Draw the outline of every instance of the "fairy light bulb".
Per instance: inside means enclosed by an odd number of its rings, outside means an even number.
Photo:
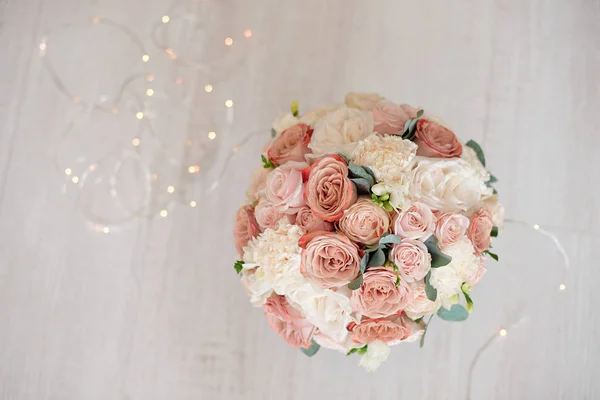
[[[506,329],[502,329],[499,331],[499,335],[503,337],[507,336],[507,331]]]
[[[564,291],[566,289],[566,285],[564,284],[560,284],[559,286],[559,290],[562,291]]]
[[[164,24],[168,23],[170,21],[170,17],[168,15],[164,15],[161,20]]]
[[[73,173],[72,172],[71,168],[66,168],[65,171],[64,171],[67,176],[69,176]]]
[[[79,182],[79,178],[76,176],[75,176],[71,179],[73,183],[77,183]]]
[[[216,133],[213,131],[212,131],[208,133],[208,137],[210,140],[214,140],[216,137]]]
[[[231,108],[233,105],[233,101],[231,100],[227,100],[225,103],[226,107]]]
[[[168,213],[169,212],[165,209],[164,209],[160,211],[160,216],[164,218],[165,217],[167,217]]]
[[[154,80],[154,76],[152,74],[148,74],[146,78],[148,82],[152,82]]]
[[[136,118],[139,120],[143,119],[144,117],[144,113],[140,111],[141,112],[137,112],[136,114]]]
[[[539,230],[540,228],[541,227],[537,224],[534,224],[533,227],[535,230]]]
[[[248,38],[252,36],[252,30],[250,29],[245,29],[243,33],[246,38]]]
[[[225,39],[225,45],[227,46],[231,46],[233,43],[233,39],[229,37]]]
[[[197,204],[196,201],[192,200],[193,201],[189,201],[191,202],[189,203],[192,208],[195,207],[196,207]]]
[[[106,234],[108,234],[110,231],[109,227],[105,226],[102,228],[102,232]]]
[[[146,95],[150,97],[154,95],[154,90],[150,88],[149,87],[146,91]]]
[[[174,186],[168,186],[167,191],[167,192],[171,194],[174,193],[175,189]]]
[[[137,147],[138,146],[140,145],[140,139],[138,138],[134,138],[132,141],[132,145]]]
[[[146,61],[147,63],[150,59],[149,55],[145,54],[142,57],[142,61],[146,63]]]
[[[212,85],[209,84],[204,87],[206,88],[204,88],[207,93],[208,93],[212,92],[213,88]]]

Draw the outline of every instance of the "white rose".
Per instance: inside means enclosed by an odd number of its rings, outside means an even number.
[[[448,159],[419,158],[415,167],[411,172],[409,187],[409,192],[413,200],[418,200],[427,204],[433,209],[446,212],[466,211],[479,202],[487,189],[480,176],[464,160],[456,158]]]
[[[452,267],[448,265],[443,267],[433,268],[431,272],[430,284],[437,290],[438,298],[445,309],[450,309],[451,305],[457,302],[453,297],[460,294],[463,281]]]
[[[349,107],[356,108],[362,110],[373,110],[378,102],[384,98],[374,93],[366,93],[350,92],[345,97],[345,104]]]
[[[463,150],[461,158],[467,162],[471,167],[480,177],[483,182],[486,182],[490,180],[490,174],[479,160],[475,151],[471,147],[467,146],[463,146]]]
[[[407,316],[413,320],[420,318],[426,315],[434,314],[440,308],[441,304],[439,296],[433,302],[428,299],[425,290],[425,285],[422,283],[411,283],[409,285],[413,292],[413,299],[404,310]]]
[[[273,130],[275,131],[277,136],[287,129],[299,123],[299,120],[295,117],[294,117],[292,113],[284,113],[279,115],[272,125]]]
[[[333,104],[335,105],[330,105],[311,110],[300,116],[299,122],[304,123],[310,126],[313,126],[319,121],[326,115],[338,109],[343,106],[340,104]]]
[[[493,195],[484,199],[483,203],[483,207],[490,211],[492,215],[492,221],[494,225],[500,229],[502,229],[504,225],[505,211],[503,206],[499,203],[497,195]]]
[[[352,309],[349,297],[341,293],[319,287],[308,283],[289,294],[288,297],[303,313],[307,320],[316,326],[322,334],[328,336],[331,340],[342,344],[346,340],[348,333],[346,327],[351,322],[356,322],[352,314]]]
[[[341,107],[325,115],[320,121],[315,124],[313,134],[309,146],[312,151],[314,156],[318,156],[329,153],[340,153],[349,158],[351,158],[358,141],[372,134],[374,125],[372,113],[342,106]]]
[[[367,350],[365,354],[361,358],[359,364],[361,366],[367,371],[372,372],[378,369],[382,362],[384,362],[388,357],[390,353],[390,349],[388,345],[384,342],[380,340],[376,340],[368,344]]]
[[[417,146],[413,141],[405,140],[398,136],[373,134],[362,140],[357,145],[353,157],[353,162],[358,165],[370,167],[373,171],[378,182],[389,184],[399,183],[405,180],[406,172],[411,166],[416,155]]]

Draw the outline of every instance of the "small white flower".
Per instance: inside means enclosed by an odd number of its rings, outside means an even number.
[[[384,342],[380,340],[376,340],[368,344],[367,350],[365,354],[363,354],[360,360],[359,365],[363,367],[366,371],[372,372],[378,369],[382,362],[384,362],[388,357],[390,353],[390,349],[388,345]]]
[[[407,173],[411,166],[416,155],[417,146],[413,141],[405,140],[398,136],[373,134],[358,143],[354,152],[353,158],[353,162],[358,165],[370,167],[373,171],[378,182],[382,182],[389,185],[405,182]]]
[[[272,125],[273,130],[275,130],[277,136],[287,129],[298,124],[299,120],[295,117],[294,117],[292,113],[284,113],[279,115]]]

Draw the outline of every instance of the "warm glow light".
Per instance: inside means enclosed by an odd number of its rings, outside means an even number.
[[[166,50],[165,48],[165,53],[173,60],[177,59],[177,55],[171,48],[167,48]]]
[[[168,15],[164,15],[161,20],[162,20],[162,22],[166,24],[167,23],[170,21],[170,17]]]
[[[226,107],[232,107],[233,105],[233,101],[231,100],[227,100],[225,103]]]
[[[243,35],[244,33],[244,36],[248,38],[252,36],[252,31],[249,29],[245,29]]]
[[[78,183],[79,179],[77,176],[75,176],[72,178],[72,182],[74,183]]]
[[[560,284],[559,286],[559,290],[562,291],[564,291],[566,289],[566,285],[564,284]]]
[[[147,75],[147,80],[148,82],[152,82],[154,80],[154,76],[151,74],[149,75]]]
[[[117,114],[119,110],[117,107],[115,107],[112,109],[112,113],[114,114]]]
[[[138,138],[134,138],[132,141],[133,146],[139,146],[140,142],[140,139]]]
[[[177,85],[181,85],[183,82],[183,78],[179,77],[177,77],[175,82],[176,82]]]
[[[102,232],[106,234],[110,232],[110,229],[109,228],[105,226],[105,227],[102,228]]]
[[[93,23],[97,23],[101,20],[100,19],[99,17],[95,17],[92,19]]]
[[[41,43],[39,46],[40,51],[45,51],[47,47],[46,43]]]
[[[73,99],[74,103],[76,103],[76,104],[80,102],[82,100],[77,96],[76,95]]]
[[[196,207],[197,204],[196,201],[192,201],[194,200],[190,201],[190,206],[192,207]]]
[[[239,151],[239,147],[237,146],[236,146],[232,148],[232,152],[235,153],[237,153]]]
[[[158,179],[158,175],[157,174],[153,174],[152,176],[152,180],[155,181]]]
[[[507,331],[506,329],[502,329],[499,331],[499,335],[505,337],[503,336],[507,336]]]
[[[72,174],[72,172],[71,168],[66,168],[65,170],[65,174],[68,176]]]
[[[212,92],[213,88],[212,85],[209,84],[205,86],[205,91],[209,93]]]
[[[160,216],[162,217],[166,217],[168,215],[168,211],[164,209],[160,211]]]
[[[167,191],[169,193],[173,193],[175,190],[176,189],[172,186],[168,186]]]
[[[142,112],[137,112],[136,114],[136,118],[140,120],[143,119],[144,115],[144,113]]]
[[[212,140],[216,138],[216,133],[213,131],[212,131],[208,133],[208,137],[211,141]]]
[[[197,165],[193,165],[189,167],[188,168],[188,172],[191,173],[198,173],[200,171],[200,167]]]
[[[97,166],[96,164],[92,164],[87,168],[91,171],[96,171],[94,170],[98,167]]]
[[[144,62],[148,62],[150,58],[149,55],[146,54],[142,56],[142,61]]]
[[[186,147],[190,147],[192,145],[192,141],[189,139],[187,139],[185,143],[185,144]]]
[[[230,46],[233,44],[233,39],[229,37],[225,39],[225,45]]]
[[[150,97],[151,96],[153,96],[154,92],[154,90],[150,88],[146,90],[146,95]]]
[[[536,230],[539,230],[540,228],[541,227],[537,224],[534,224],[533,228]]]

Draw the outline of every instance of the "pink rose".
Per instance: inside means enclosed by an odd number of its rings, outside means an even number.
[[[404,105],[398,105],[386,100],[382,100],[378,102],[373,110],[373,117],[375,125],[374,129],[376,133],[396,135],[403,135],[405,124],[411,117],[407,111],[412,111],[410,106]]]
[[[421,326],[403,315],[399,315],[383,319],[374,319],[366,317],[362,318],[359,324],[352,323],[348,326],[348,330],[352,332],[351,337],[354,342],[362,344],[367,344],[376,340],[380,340],[387,343],[397,343],[405,340],[416,333],[423,329]]]
[[[465,215],[454,213],[445,213],[440,215],[436,224],[435,235],[438,240],[438,244],[441,249],[456,244],[460,238],[464,236],[469,225],[469,220]]]
[[[347,210],[344,213],[342,217],[337,224],[338,229],[352,240],[366,246],[371,246],[377,244],[380,238],[386,233],[388,233],[391,221],[388,213],[383,209],[377,205],[369,198],[361,198]]]
[[[399,313],[412,299],[413,295],[411,289],[404,280],[400,280],[399,286],[396,286],[397,276],[393,269],[388,267],[381,266],[379,267],[372,267],[367,270],[364,275],[364,284],[358,289],[353,291],[351,297],[351,302],[355,311],[371,318],[382,318]]]
[[[276,165],[281,165],[289,161],[303,162],[305,160],[304,156],[310,152],[308,146],[313,131],[307,124],[300,123],[283,131],[280,136],[275,139],[271,145],[267,153],[268,159]]]
[[[262,231],[263,230],[276,227],[278,223],[282,218],[287,216],[287,215],[279,211],[271,204],[266,200],[261,199],[256,206],[254,212],[255,218]]]
[[[478,263],[477,268],[473,273],[467,280],[467,284],[473,287],[478,284],[481,279],[487,271],[485,267],[485,257],[480,256],[478,259]]]
[[[280,212],[288,214],[294,214],[305,205],[303,194],[303,184],[302,171],[307,167],[307,163],[301,163],[291,161],[275,169],[268,175],[264,192],[265,198]]]
[[[412,204],[409,208],[399,213],[394,223],[394,233],[402,238],[416,239],[425,240],[434,233],[435,225],[435,218],[433,213],[429,206],[424,203],[417,202]]]
[[[348,177],[348,168],[346,163],[339,155],[330,155],[322,158],[303,171],[303,175],[306,181],[304,191],[304,198],[307,204],[316,216],[326,221],[331,222],[335,221],[341,218],[343,214],[357,199],[357,191],[355,185]]]
[[[282,337],[290,345],[296,348],[308,348],[311,344],[311,339],[317,328],[309,322],[303,317],[301,313],[289,304],[284,296],[277,295],[273,295],[266,300],[263,309],[268,322],[273,331]]]
[[[234,240],[235,246],[241,258],[243,255],[243,247],[246,246],[249,240],[255,237],[260,233],[260,229],[254,214],[254,208],[250,205],[246,205],[239,210],[236,214],[234,225]]]
[[[329,222],[323,220],[319,218],[311,211],[309,207],[304,207],[298,211],[296,217],[295,224],[303,228],[306,232],[321,231],[333,231],[334,229],[333,224]]]
[[[435,301],[430,301],[427,296],[425,289],[425,285],[422,280],[419,282],[410,283],[411,288],[413,291],[413,300],[405,307],[404,311],[409,318],[415,320],[424,316],[436,313],[441,306],[441,300],[439,294]]]
[[[357,277],[360,271],[360,261],[364,253],[359,247],[344,235],[337,233],[322,231],[316,231],[303,235],[299,240],[298,245],[302,248],[300,269],[303,274],[325,288],[338,287],[343,286],[349,283]]]
[[[390,259],[396,264],[399,269],[399,273],[403,280],[410,283],[423,279],[429,271],[431,266],[431,256],[429,253],[427,248],[423,242],[412,239],[403,239],[400,244],[394,245],[390,253]]]
[[[492,216],[489,210],[482,208],[471,217],[471,221],[468,232],[468,236],[472,243],[476,254],[480,254],[489,248],[491,231],[493,227]]]
[[[416,133],[414,142],[418,145],[417,156],[434,157],[450,158],[459,157],[462,153],[462,146],[453,132],[437,123],[426,119],[421,119],[417,122],[416,129]]]

